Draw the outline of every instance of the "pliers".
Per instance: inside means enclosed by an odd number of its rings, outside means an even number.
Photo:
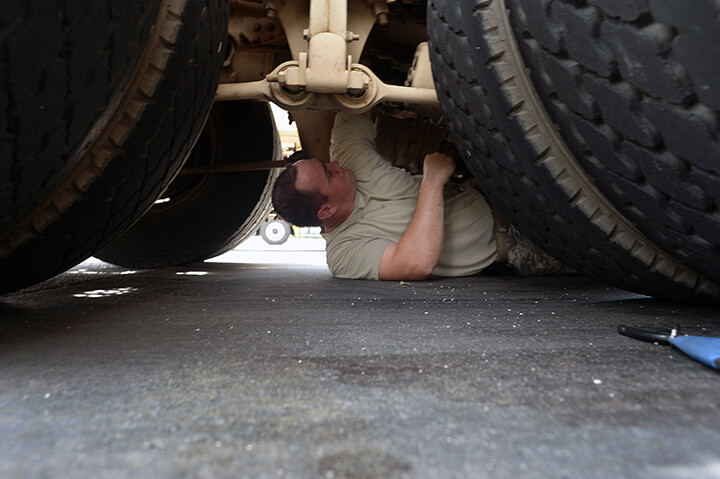
[[[623,335],[645,341],[674,346],[692,358],[702,363],[715,369],[720,370],[720,338],[712,337],[695,336],[680,334],[678,326],[671,329],[646,329],[632,326],[626,324],[618,325],[618,332]]]

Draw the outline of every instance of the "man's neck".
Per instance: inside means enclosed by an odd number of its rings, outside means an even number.
[[[336,220],[334,217],[332,222],[324,223],[323,228],[324,233],[329,233],[336,229],[338,227],[349,217],[352,210],[351,210],[343,217]]]
[[[354,210],[355,203],[356,193],[353,196],[351,204],[343,211],[339,211],[324,223],[322,228],[324,233],[330,233],[338,227],[351,215]]]

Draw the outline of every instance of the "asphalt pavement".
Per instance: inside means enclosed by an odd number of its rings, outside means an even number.
[[[307,241],[268,249],[254,243],[213,261],[183,267],[135,271],[90,260],[50,281],[0,299],[0,478],[17,478],[720,478],[720,374],[673,349],[620,336],[615,329],[620,322],[652,327],[681,326],[686,333],[720,337],[720,310],[665,302],[614,289],[584,277],[474,277],[406,283],[338,280],[330,277],[319,249]]]

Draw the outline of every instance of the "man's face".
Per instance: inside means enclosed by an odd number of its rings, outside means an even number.
[[[317,192],[328,198],[327,203],[340,208],[354,207],[354,201],[356,185],[355,175],[351,170],[340,167],[337,162],[324,163],[317,159],[299,160],[295,165],[297,172],[295,187],[302,191]]]

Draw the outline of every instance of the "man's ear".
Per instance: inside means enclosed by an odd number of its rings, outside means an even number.
[[[332,206],[325,202],[320,208],[317,213],[318,220],[325,221],[334,215],[336,211],[336,207]]]

